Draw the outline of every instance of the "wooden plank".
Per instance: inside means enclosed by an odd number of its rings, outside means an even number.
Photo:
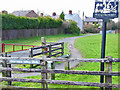
[[[31,89],[35,90],[33,89],[37,90],[40,90],[40,88],[27,87],[23,87],[15,86],[4,85],[0,85],[0,89],[5,90],[23,90],[21,89],[26,90]]]
[[[61,50],[63,48],[60,47],[52,50],[51,51],[51,52],[58,51],[56,50]]]
[[[2,59],[6,59],[7,60],[12,59],[16,59],[20,60],[18,59],[27,60],[38,60],[51,61],[59,61],[64,62],[70,60],[68,61],[73,61],[86,62],[107,62],[107,59],[91,59],[93,58],[88,59],[90,58],[86,59],[72,58],[71,59],[59,58],[44,58],[46,59],[38,58],[24,57],[0,57],[0,61],[2,61]],[[116,58],[114,59],[112,59],[111,62],[120,62],[120,59]]]
[[[63,52],[59,52],[57,53],[56,53],[50,56],[55,56],[61,54]]]
[[[37,72],[50,73],[59,73],[70,74],[74,74],[87,75],[107,75],[111,76],[109,75],[116,76],[120,76],[120,72],[111,72],[107,73],[109,72],[99,71],[81,71],[73,70],[75,71],[71,70],[57,70],[51,69],[53,70],[49,69],[44,70],[38,69],[31,69],[17,68],[0,68],[1,71],[16,71],[29,72]]]
[[[98,83],[84,82],[80,82],[72,81],[68,81],[54,80],[46,80],[32,79],[25,79],[13,78],[9,78],[3,77],[5,78],[0,78],[1,81],[10,81],[23,82],[28,82],[41,83],[55,84],[71,85],[75,85],[84,86],[90,86],[101,87],[105,87],[110,88],[108,87],[116,88],[120,88],[120,84],[112,84],[102,83]]]

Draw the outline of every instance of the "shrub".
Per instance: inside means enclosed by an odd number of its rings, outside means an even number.
[[[99,33],[100,31],[101,30],[92,25],[86,25],[86,28],[84,29],[84,33]]]
[[[70,23],[68,27],[65,31],[66,34],[74,34],[79,35],[80,31],[79,27],[78,27],[76,22],[71,20],[69,20],[69,24]]]

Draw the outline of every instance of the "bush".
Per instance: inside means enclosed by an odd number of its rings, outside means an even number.
[[[90,25],[86,25],[86,28],[85,28],[83,33],[99,33],[100,31],[100,29],[96,28],[94,27],[96,26]]]
[[[2,14],[2,28],[3,30],[16,29],[34,29],[49,28],[57,28],[61,26],[62,24],[62,20],[60,19],[56,19],[58,20],[53,19],[50,17],[42,17],[36,18],[24,17],[18,16],[20,17],[16,16],[15,16],[11,14]]]
[[[69,20],[69,24],[70,23],[68,27],[65,31],[66,34],[74,34],[79,35],[80,31],[79,27],[78,27],[76,22],[71,20]]]

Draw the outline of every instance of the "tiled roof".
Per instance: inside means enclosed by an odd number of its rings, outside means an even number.
[[[86,17],[84,21],[87,22],[102,22],[103,20],[102,19],[98,19],[90,17]]]
[[[18,10],[20,11],[15,11],[11,14],[14,14],[16,16],[26,16],[26,14],[27,14],[31,11],[33,10]]]

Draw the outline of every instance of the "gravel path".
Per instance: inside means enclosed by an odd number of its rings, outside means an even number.
[[[65,38],[57,42],[62,42],[67,43],[68,41],[68,45],[67,46],[70,51],[71,55],[70,58],[78,58],[82,59],[82,55],[81,55],[80,51],[79,51],[74,47],[74,43],[75,39],[88,36],[93,35],[92,34],[88,35],[80,36],[75,37]],[[31,76],[36,76],[41,74],[39,73],[34,73],[36,72],[32,73],[26,73],[14,74],[16,73],[12,74],[12,77],[16,77],[14,78],[18,77],[21,78]],[[29,55],[28,50],[26,54],[26,51],[21,52],[23,53],[19,52],[19,55],[17,52],[13,54],[12,52],[11,56],[15,57],[16,55],[19,56],[17,55],[26,57]],[[57,64],[55,67],[55,69],[64,70],[65,68],[65,63],[60,63],[62,64]],[[71,62],[70,63],[70,68],[72,68],[79,64],[79,62],[77,61],[73,61]],[[0,76],[1,77],[2,77],[1,73]]]

